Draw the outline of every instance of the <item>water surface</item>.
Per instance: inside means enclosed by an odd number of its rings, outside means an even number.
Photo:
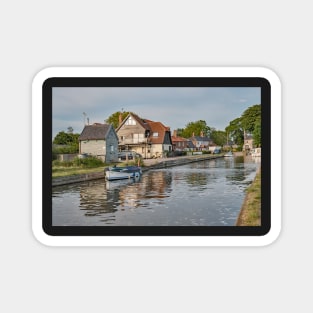
[[[99,180],[64,186],[54,187],[52,200],[53,226],[192,226],[234,226],[243,201],[246,187],[252,182],[259,164],[252,161],[244,164],[242,156],[235,158],[222,158],[159,170],[152,170],[145,172],[139,180],[125,180],[110,182]]]

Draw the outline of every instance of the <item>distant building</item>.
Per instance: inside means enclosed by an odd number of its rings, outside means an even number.
[[[171,138],[173,146],[173,151],[182,151],[187,150],[190,146],[190,141],[188,139],[178,136],[177,137],[177,132],[175,129]]]
[[[247,135],[245,134],[244,136],[243,151],[251,151],[254,147],[254,143],[252,135]]]
[[[189,139],[193,144],[197,150],[204,150],[208,149],[209,145],[213,143],[212,142],[211,139],[203,134],[201,131],[200,136],[195,136],[194,132],[193,135],[190,139],[189,137]]]
[[[118,158],[118,138],[116,133],[112,125],[96,123],[92,125],[86,125],[78,139],[79,141],[79,153],[91,155],[97,157],[101,159],[106,163],[117,162]]]

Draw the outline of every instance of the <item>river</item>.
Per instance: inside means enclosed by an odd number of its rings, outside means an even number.
[[[101,180],[97,180],[76,184],[54,187],[52,195],[52,226],[186,226],[234,226],[245,196],[245,189],[253,180],[260,163],[253,160],[244,162],[243,157],[231,157],[204,161],[163,169],[145,171],[139,180],[127,180],[108,182]]]

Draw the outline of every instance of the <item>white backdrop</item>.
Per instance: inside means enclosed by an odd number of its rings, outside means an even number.
[[[312,308],[310,286],[312,279],[312,258],[310,232],[312,213],[310,179],[312,172],[309,161],[312,149],[310,144],[312,48],[310,44],[312,24],[309,2],[301,1],[292,4],[281,1],[180,1],[160,1],[152,3],[145,1],[58,1],[49,2],[29,0],[2,3],[0,23],[1,41],[1,132],[2,136],[1,163],[2,167],[1,242],[1,293],[0,311],[5,312],[180,312],[239,312],[290,311],[309,312]],[[270,246],[258,248],[47,248],[34,239],[31,229],[31,82],[37,71],[50,66],[132,66],[263,66],[274,70],[281,78],[283,94],[283,210],[282,231],[278,240]]]

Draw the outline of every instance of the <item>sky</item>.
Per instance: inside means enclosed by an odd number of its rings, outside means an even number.
[[[63,131],[67,132],[68,127],[72,127],[75,133],[81,133],[85,124],[89,119],[89,125],[96,123],[104,123],[109,116],[118,111],[123,111],[132,112],[143,118],[163,123],[165,126],[169,126],[172,131],[178,128],[185,128],[188,123],[204,119],[209,127],[213,127],[218,130],[224,130],[229,124],[229,122],[241,116],[244,111],[249,107],[261,103],[261,89],[258,87],[91,87],[54,87],[52,93],[53,98],[52,105],[52,117],[53,131],[52,133],[53,139],[58,132]]]

